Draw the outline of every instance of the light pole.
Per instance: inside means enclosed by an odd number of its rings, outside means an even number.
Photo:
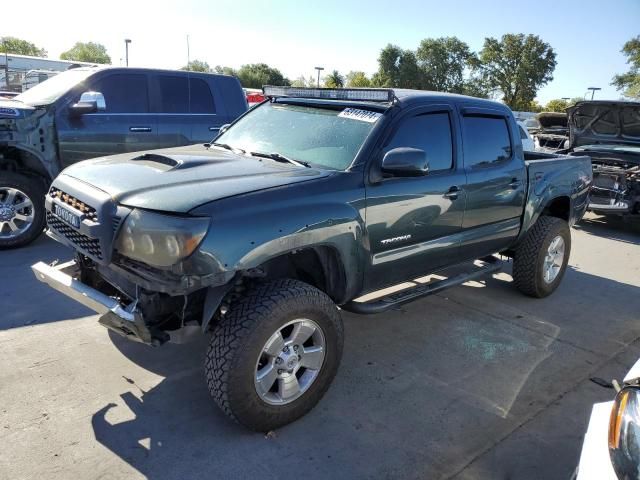
[[[320,85],[320,73],[323,69],[324,71],[324,67],[320,67],[318,66],[314,68],[316,69],[318,73],[317,74],[317,86],[319,89]]]
[[[131,43],[131,39],[126,39],[124,40],[125,44],[125,61],[127,68],[129,65],[129,44]]]
[[[588,91],[589,89],[592,93],[591,98],[592,101],[594,98],[595,91],[601,90],[601,88],[599,87],[588,87]]]

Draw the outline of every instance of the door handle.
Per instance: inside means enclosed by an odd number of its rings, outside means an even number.
[[[512,189],[516,189],[520,186],[522,182],[520,180],[516,178],[512,178],[511,182],[509,183],[509,187]]]
[[[212,126],[213,127],[209,127],[209,131],[219,131],[220,129],[220,127],[216,127]]]
[[[448,191],[444,193],[443,197],[446,198],[453,200],[457,199],[459,194],[461,190],[458,186],[451,186]]]
[[[133,126],[128,129],[132,132],[150,132],[152,131],[151,127],[145,127],[139,126],[141,127],[135,126]]]

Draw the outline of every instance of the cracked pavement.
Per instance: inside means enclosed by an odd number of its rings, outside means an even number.
[[[4,306],[0,333],[0,479],[88,479],[281,478],[285,471],[297,471],[306,478],[437,479],[567,479],[576,467],[592,404],[612,399],[613,391],[596,385],[590,378],[621,378],[640,355],[640,227],[619,222],[603,223],[602,218],[591,215],[574,229],[570,267],[557,293],[541,301],[522,296],[511,286],[510,268],[483,281],[474,281],[381,315],[357,316],[343,312],[346,332],[345,353],[335,382],[318,406],[306,418],[266,436],[249,432],[229,421],[214,405],[205,386],[202,363],[207,340],[188,345],[171,345],[156,349],[128,342],[108,333],[87,310],[35,281],[28,266],[38,260],[67,259],[67,251],[44,236],[28,248],[0,252],[4,280],[0,286],[0,303]]]

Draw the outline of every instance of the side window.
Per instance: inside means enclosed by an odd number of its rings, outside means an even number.
[[[106,113],[149,113],[149,106],[147,80],[146,75],[138,74],[113,74],[102,78],[90,84],[90,89],[94,91],[102,93],[105,99],[106,109]]]
[[[466,167],[485,166],[510,159],[512,153],[512,149],[507,124],[505,118],[478,116],[463,116],[463,141],[465,164]]]
[[[525,131],[522,126],[518,125],[519,130],[520,134],[520,138],[523,140],[529,139],[528,138],[527,134]]]
[[[186,76],[180,76],[160,75],[157,77],[160,91],[160,113],[189,113],[188,85]]]
[[[200,113],[204,114],[209,113],[215,113],[215,106],[212,94],[208,84],[203,79],[195,78],[190,78],[190,113]]]
[[[389,150],[400,147],[407,147],[423,149],[426,153],[430,171],[447,170],[452,168],[453,162],[452,137],[449,113],[427,113],[408,118],[402,121],[385,149]]]

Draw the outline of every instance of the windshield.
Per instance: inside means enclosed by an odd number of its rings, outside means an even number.
[[[15,99],[32,106],[47,105],[52,103],[77,84],[81,82],[94,72],[94,69],[78,68],[63,72],[52,77],[26,91],[15,97]]]
[[[276,153],[294,160],[325,168],[343,170],[349,167],[361,146],[381,114],[362,110],[341,108],[337,110],[325,108],[274,103],[266,103],[253,110],[216,139],[216,143],[226,144],[235,149],[240,149],[247,152]]]

